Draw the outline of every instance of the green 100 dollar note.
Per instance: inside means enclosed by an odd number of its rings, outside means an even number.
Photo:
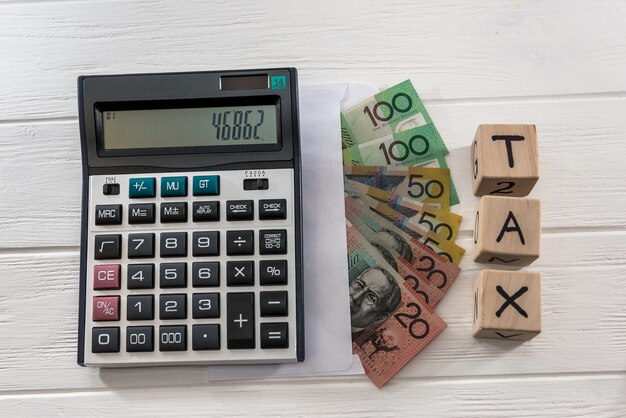
[[[433,125],[428,124],[368,141],[361,142],[351,147],[344,148],[342,152],[344,165],[386,165],[390,166],[401,165],[418,165],[449,154],[446,146]]]
[[[375,95],[341,113],[342,148],[349,148],[369,141],[413,128],[425,125],[432,125],[435,134],[440,137],[433,124],[431,119],[410,80],[406,80]]]

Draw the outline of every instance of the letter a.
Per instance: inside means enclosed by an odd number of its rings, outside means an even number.
[[[513,213],[510,210],[507,218],[498,236],[496,242],[500,242],[506,232],[510,232],[517,231],[519,235],[522,245],[525,245],[525,240],[521,229]],[[512,220],[514,226],[510,228],[509,224]]]

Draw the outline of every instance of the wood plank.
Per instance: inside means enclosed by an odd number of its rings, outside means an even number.
[[[290,66],[299,68],[302,82],[352,81],[384,85],[412,77],[424,98],[433,99],[503,97],[626,91],[626,41],[623,32],[626,4],[618,0],[594,2],[560,0],[542,3],[450,0],[434,4],[406,1],[397,4],[368,0],[357,3],[328,0],[304,3],[295,8],[281,1],[263,2],[230,1],[208,2],[200,0],[188,1],[183,8],[176,0],[138,1],[117,1],[106,7],[96,1],[73,2],[71,7],[60,7],[54,2],[0,4],[0,37],[2,44],[0,119],[7,120],[74,116],[76,112],[76,77],[82,74],[161,72]],[[602,30],[589,22],[601,22]]]
[[[626,171],[621,167],[626,158],[626,149],[623,145],[623,134],[626,130],[626,98],[606,98],[597,100],[553,100],[494,103],[432,104],[429,109],[451,151],[447,159],[459,192],[461,204],[452,208],[465,217],[462,229],[466,233],[473,230],[474,212],[478,199],[472,195],[470,171],[470,146],[476,127],[483,122],[531,122],[538,125],[541,177],[530,196],[542,200],[542,225],[545,231],[568,229],[587,230],[592,228],[625,230],[626,223]],[[60,122],[0,124],[0,190],[10,198],[0,200],[0,248],[48,247],[53,246],[77,246],[79,242],[81,177],[80,147],[76,122]],[[42,221],[46,221],[46,228],[41,228]]]
[[[129,390],[115,389],[95,392],[19,395],[0,396],[0,405],[7,416],[84,416],[87,407],[91,416],[127,416],[132,411],[133,415],[150,417],[165,416],[203,416],[234,417],[244,416],[267,417],[290,416],[325,417],[355,417],[374,416],[388,418],[401,416],[460,417],[574,417],[591,416],[595,418],[622,417],[626,406],[625,390],[626,374],[604,376],[579,376],[535,377],[522,379],[508,378],[479,380],[425,381],[394,380],[381,390],[377,390],[371,383],[362,380],[334,379],[315,380],[309,379],[298,382],[248,383],[226,383],[184,388],[172,387],[147,390],[140,388]]]
[[[626,300],[626,259],[623,253],[626,232],[599,234],[551,234],[544,237],[542,256],[529,270],[542,272],[543,292],[543,331],[537,338],[525,343],[490,340],[477,340],[471,337],[472,319],[472,283],[480,266],[467,259],[462,263],[463,272],[437,309],[449,327],[398,375],[405,378],[548,373],[603,372],[626,371],[626,305],[615,302]],[[53,253],[13,254],[0,256],[0,275],[4,291],[0,293],[0,376],[0,391],[36,389],[84,389],[111,386],[128,387],[170,384],[192,385],[207,382],[207,369],[202,367],[188,368],[177,367],[118,370],[102,370],[81,368],[75,364],[78,290],[78,252],[57,252]],[[469,239],[462,239],[462,245],[469,246]]]

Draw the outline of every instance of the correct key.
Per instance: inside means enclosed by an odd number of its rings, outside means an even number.
[[[254,293],[250,292],[244,293],[227,293],[227,349],[251,349],[255,348],[255,319],[254,314],[255,310],[254,301]]]

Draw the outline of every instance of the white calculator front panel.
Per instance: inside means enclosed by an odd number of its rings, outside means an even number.
[[[112,175],[94,175],[89,177],[89,213],[86,273],[84,364],[91,366],[121,367],[151,365],[196,364],[228,364],[297,362],[295,222],[294,209],[294,169],[283,169],[164,172]],[[228,294],[253,294],[254,317],[238,316],[228,323]],[[219,262],[219,285],[194,286],[193,263]],[[228,231],[252,231],[253,253],[245,255],[228,255]],[[93,333],[100,328],[119,328],[118,352],[95,352],[91,344],[97,340]],[[286,315],[262,315],[260,303],[261,292],[286,293]],[[229,348],[229,327],[245,326],[254,321],[254,348]],[[260,235],[267,231],[286,231],[285,254],[261,254]],[[219,232],[218,254],[194,256],[194,233]],[[186,255],[166,256],[161,253],[161,234],[186,233]],[[129,264],[153,265],[153,288],[135,288],[129,275]],[[216,315],[214,299],[211,318],[194,318],[194,294],[217,294],[219,309]],[[160,265],[170,263],[185,266],[186,278],[184,285],[170,287],[162,281]],[[227,262],[252,262],[254,273],[251,284],[238,284],[235,277],[228,277]],[[194,349],[198,337],[200,347],[206,334],[193,335],[194,325],[219,325],[219,348],[212,342],[211,349]],[[219,176],[219,194],[194,196],[194,176]],[[259,219],[260,200],[284,200],[285,219]],[[217,220],[194,221],[193,202],[219,202],[219,216]],[[286,284],[261,284],[261,275],[283,275],[274,265],[260,272],[260,264],[266,261],[287,261]],[[162,319],[161,295],[177,295],[178,311],[184,294],[184,315],[178,312],[178,319]],[[128,320],[128,307],[136,313],[138,308],[148,309],[142,302],[129,307],[129,298],[152,295],[152,319]],[[130,206],[154,203],[154,223],[129,223]],[[186,196],[162,197],[161,188],[163,178],[186,178]],[[227,220],[227,212],[239,210],[236,206],[228,208],[228,201],[252,200],[253,216],[251,220]],[[96,225],[97,208],[121,205],[121,224]],[[261,348],[263,324],[286,324],[286,336],[282,335],[284,327],[270,332],[269,338],[279,340],[286,337],[285,348]],[[131,180],[146,179],[154,179],[154,197],[129,197]],[[129,243],[129,234],[154,234],[152,253],[129,258],[129,249],[146,244],[140,239]],[[128,335],[129,327],[152,327],[152,350],[129,352],[130,336],[134,345],[145,345],[146,334]],[[186,203],[187,221],[163,222],[162,205],[170,209],[168,216],[172,215],[172,203]],[[119,257],[95,259],[98,253],[105,253],[115,246],[106,236],[120,236]],[[244,190],[244,180],[265,179],[267,190]],[[161,334],[159,329],[163,326],[185,327],[185,333],[172,332]],[[119,194],[104,194],[105,184],[119,185]],[[176,351],[160,350],[162,342],[175,344]],[[99,335],[100,343],[110,343],[113,335]],[[284,304],[285,300],[265,300],[266,304]],[[109,209],[109,213],[101,212],[100,216],[120,216]],[[209,244],[209,238],[203,235],[201,245]],[[164,300],[166,309],[175,303],[170,300]],[[210,306],[205,298],[202,308]]]

